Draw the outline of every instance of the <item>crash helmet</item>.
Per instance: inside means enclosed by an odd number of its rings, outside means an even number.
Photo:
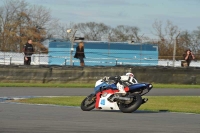
[[[133,73],[126,73],[126,76],[129,76],[130,78],[129,82],[133,84],[139,83],[138,82],[135,78]]]
[[[126,73],[126,76],[133,77],[134,77],[134,74],[132,73]]]

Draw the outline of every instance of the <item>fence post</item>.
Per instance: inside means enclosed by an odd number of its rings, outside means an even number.
[[[4,53],[4,66],[5,64],[5,51]]]
[[[38,57],[39,61],[39,66],[40,64],[40,52],[42,51],[39,51],[39,59]]]
[[[10,56],[10,66],[12,61],[12,56]]]
[[[77,30],[77,29],[72,30],[72,33],[71,30],[72,29],[66,31],[69,33],[71,33],[70,41],[71,41],[70,54],[70,64],[72,67],[73,63],[72,65],[73,62],[72,61],[74,48],[73,48],[75,36],[75,34]]]
[[[65,67],[66,65],[67,59],[65,57]]]
[[[173,56],[173,67],[175,67],[175,62],[176,50],[176,44],[177,46],[176,42],[177,44],[177,39],[180,33],[181,32],[179,32],[175,39],[174,43]]]
[[[117,65],[117,60],[119,59],[116,59],[116,67]]]
[[[35,64],[35,57],[36,56],[32,55],[32,59],[31,63],[33,61]]]

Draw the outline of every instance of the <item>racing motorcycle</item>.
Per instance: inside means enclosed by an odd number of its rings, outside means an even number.
[[[102,79],[98,80],[95,85],[94,92],[92,93],[83,100],[81,104],[81,109],[84,111],[89,111],[95,109],[95,108],[101,110],[119,110],[123,112],[124,113],[131,113],[137,110],[140,106],[148,101],[148,98],[142,98],[142,96],[148,93],[153,87],[153,85],[149,83],[138,83],[136,79],[134,77],[133,79],[134,83],[129,81],[130,80],[121,80],[120,76],[110,78],[113,80],[108,80]],[[125,86],[124,87],[125,93],[119,93],[119,89],[118,91],[116,84],[118,83],[119,83]]]

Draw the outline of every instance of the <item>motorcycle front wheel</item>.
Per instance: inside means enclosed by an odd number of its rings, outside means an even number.
[[[139,108],[142,103],[142,97],[138,94],[131,94],[130,96],[130,100],[121,102],[120,101],[119,108],[123,113],[131,113],[135,111]]]
[[[91,94],[85,98],[82,102],[81,105],[81,109],[84,111],[89,111],[95,108],[96,99],[95,95]]]

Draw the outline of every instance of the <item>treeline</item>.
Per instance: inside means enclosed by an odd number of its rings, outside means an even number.
[[[153,36],[156,36],[156,40],[142,33],[139,27],[135,26],[119,25],[115,27],[112,27],[103,23],[91,22],[82,23],[74,24],[76,23],[64,24],[60,23],[59,21],[51,16],[51,11],[41,6],[31,5],[24,0],[4,0],[4,5],[0,7],[0,51],[8,51],[21,52],[24,44],[25,44],[28,38],[33,38],[34,44],[36,51],[48,52],[48,49],[42,45],[42,42],[47,39],[53,38],[70,39],[70,35],[66,31],[69,29],[77,29],[76,36],[81,36],[85,38],[85,40],[96,41],[101,41],[103,40],[113,42],[120,42],[133,41],[142,43],[145,42],[155,43],[158,44],[159,52],[159,57],[165,59],[172,59],[174,45],[176,42],[176,59],[182,59],[182,56],[185,50],[189,48],[198,56],[200,48],[200,26],[195,30],[191,32],[187,31],[182,31],[175,25],[172,22],[168,21],[165,24],[161,21],[156,21],[152,24],[153,30],[152,32]]]

